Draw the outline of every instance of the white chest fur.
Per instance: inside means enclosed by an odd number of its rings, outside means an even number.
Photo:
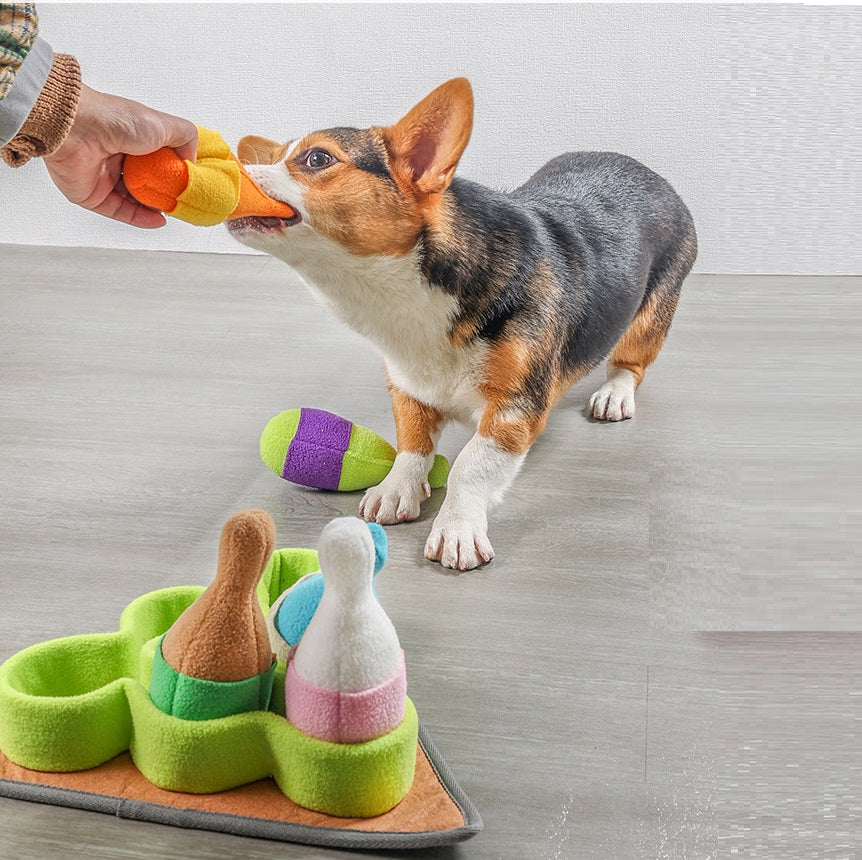
[[[370,340],[382,353],[390,378],[401,390],[459,420],[475,419],[485,403],[477,390],[486,347],[480,345],[464,348],[453,347],[447,336],[457,307],[454,298],[424,282],[416,251],[402,257],[371,257],[354,255],[301,222],[283,235],[256,235],[243,240],[287,262],[303,279],[315,295],[350,327]]]
[[[477,391],[484,349],[480,347],[457,348],[452,346],[448,334],[456,308],[455,300],[440,290],[430,287],[421,275],[416,252],[401,258],[344,258],[344,250],[337,248],[342,259],[332,260],[335,265],[326,267],[326,275],[316,270],[318,266],[306,266],[300,272],[315,292],[352,328],[372,341],[382,353],[391,381],[408,394],[457,418],[469,418],[483,403]]]

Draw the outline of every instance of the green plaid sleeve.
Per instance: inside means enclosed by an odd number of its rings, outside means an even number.
[[[0,4],[0,99],[4,98],[10,90],[16,74],[36,39],[38,28],[38,19],[35,4]]]

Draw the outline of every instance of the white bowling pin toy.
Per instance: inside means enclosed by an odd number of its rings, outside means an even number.
[[[374,596],[372,589],[375,561],[375,545],[366,523],[358,518],[339,518],[329,523],[322,532],[318,550],[324,588],[319,604],[300,641],[289,657],[285,683],[287,718],[304,733],[323,740],[341,743],[357,743],[379,737],[395,729],[404,717],[406,689],[404,656],[394,626]]]
[[[280,595],[272,605],[266,617],[267,630],[272,649],[280,661],[286,663],[291,649],[299,643],[322,598],[324,587],[323,576],[319,570],[302,577]],[[372,536],[375,549],[375,559],[374,574],[375,578],[385,564],[388,552],[388,541],[383,527],[374,522],[366,524]]]

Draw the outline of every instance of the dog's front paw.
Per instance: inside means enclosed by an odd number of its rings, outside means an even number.
[[[367,521],[374,521],[382,525],[411,521],[418,518],[422,501],[431,495],[431,488],[427,478],[430,467],[429,462],[434,457],[408,452],[401,452],[397,456],[390,472],[380,484],[367,490],[360,503],[359,514]]]
[[[418,518],[422,501],[430,496],[431,492],[429,482],[392,480],[391,472],[382,483],[366,491],[359,505],[359,515],[367,521],[373,521],[383,525],[411,521]]]
[[[440,562],[444,567],[463,571],[474,569],[494,559],[494,551],[487,535],[487,520],[485,516],[452,516],[441,511],[435,521],[425,547],[425,556],[430,560]]]

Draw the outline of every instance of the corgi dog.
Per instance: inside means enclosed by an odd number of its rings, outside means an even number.
[[[385,481],[365,493],[358,510],[364,519],[387,525],[416,519],[430,490],[427,480],[441,428],[450,420],[469,422],[477,430],[453,463],[445,497],[425,545],[425,557],[451,569],[470,570],[494,558],[488,535],[488,511],[502,499],[556,403],[573,383],[607,358],[607,380],[589,400],[589,415],[604,422],[633,417],[635,391],[666,338],[681,289],[698,251],[691,213],[666,181],[630,157],[608,152],[572,152],[553,159],[513,192],[501,193],[453,175],[472,132],[473,98],[469,81],[459,77],[438,87],[393,125],[363,129],[331,127],[282,144],[252,135],[241,140],[237,154],[261,189],[297,211],[291,220],[251,217],[228,222],[235,239],[287,262],[338,317],[377,346],[384,359],[396,427],[397,458]]]

